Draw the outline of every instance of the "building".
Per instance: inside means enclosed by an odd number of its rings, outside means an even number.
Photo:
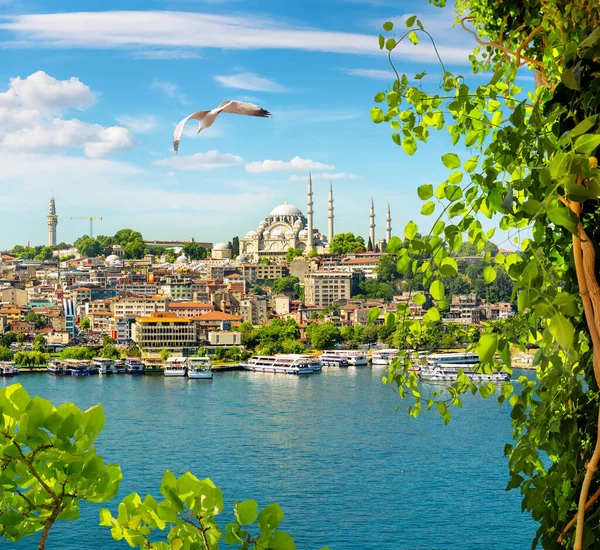
[[[154,312],[149,317],[137,317],[131,328],[131,338],[145,354],[155,354],[164,349],[184,355],[191,352],[197,345],[197,326],[187,318],[175,317],[171,312]]]
[[[173,300],[182,300],[191,301],[193,298],[193,290],[191,281],[173,281],[169,280],[159,288],[159,293]]]
[[[214,306],[211,304],[199,302],[171,302],[168,306],[168,311],[173,313],[177,317],[196,317],[215,310]]]
[[[462,295],[453,295],[449,311],[444,318],[444,322],[451,322],[463,324],[476,324],[481,321],[483,314],[479,307],[479,301],[475,293]]]
[[[240,242],[240,256],[255,262],[262,258],[284,258],[289,248],[296,248],[307,252],[314,249],[324,251],[330,246],[326,236],[313,227],[312,181],[309,176],[308,190],[307,217],[299,209],[291,204],[286,203],[276,206],[265,219],[260,222],[255,230],[250,230]]]
[[[196,318],[193,321],[198,328],[198,338],[202,340],[207,340],[209,331],[229,331],[233,324],[242,322],[242,316],[230,314],[222,312],[213,311]]]
[[[13,304],[19,306],[27,306],[29,301],[28,295],[28,291],[12,287],[0,289],[0,302]]]
[[[240,301],[239,312],[245,322],[249,322],[255,326],[266,324],[268,319],[267,298],[263,296],[249,296],[245,299]]]
[[[318,306],[327,306],[339,300],[350,300],[353,274],[345,272],[316,272],[308,275],[305,279],[305,303]]]
[[[114,299],[110,302],[113,316],[117,318],[132,317],[145,317],[150,315],[155,312],[166,312],[168,300],[165,297],[157,296],[152,297],[126,297]]]
[[[54,196],[50,200],[49,216],[47,216],[48,232],[48,246],[55,246],[57,243],[57,230],[58,218],[56,214],[55,201]]]
[[[216,243],[212,249],[211,256],[214,259],[231,259],[232,255],[232,252],[228,244],[222,242],[218,242],[220,243]]]
[[[253,264],[245,263],[243,266],[243,277],[251,286],[269,280],[277,280],[288,275],[288,269],[285,265],[272,263],[266,264]]]
[[[214,346],[241,346],[242,342],[241,337],[241,333],[234,331],[212,331],[208,333],[208,341],[209,345]]]

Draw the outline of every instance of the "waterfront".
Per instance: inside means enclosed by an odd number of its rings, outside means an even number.
[[[209,477],[223,490],[227,512],[232,510],[233,499],[256,498],[261,505],[278,500],[287,516],[281,527],[293,536],[299,549],[313,549],[328,545],[334,550],[383,549],[515,549],[529,547],[536,527],[528,516],[521,514],[519,492],[504,492],[508,480],[503,448],[511,433],[508,407],[499,407],[494,399],[465,396],[463,409],[457,410],[449,426],[444,427],[437,414],[424,414],[416,421],[394,411],[399,402],[395,394],[381,383],[382,368],[327,369],[320,375],[301,377],[235,372],[219,374],[213,381],[196,381],[179,378],[115,376],[99,377],[57,377],[25,374],[15,380],[3,379],[4,384],[20,381],[28,391],[58,403],[71,400],[83,408],[102,402],[108,420],[97,447],[106,460],[119,462],[123,470],[120,498],[131,491],[159,493],[160,480],[166,467],[178,474],[190,470],[199,477]],[[127,544],[113,542],[108,529],[97,526],[99,505],[85,505],[80,521],[60,524],[50,536],[49,549],[72,550],[83,548],[128,548]],[[21,549],[37,548],[37,536],[16,545]],[[108,505],[114,512],[117,500]]]

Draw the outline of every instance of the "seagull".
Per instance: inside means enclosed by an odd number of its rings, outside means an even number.
[[[184,126],[189,119],[199,120],[199,126],[198,133],[212,126],[218,115],[222,112],[241,115],[261,117],[272,117],[270,112],[253,104],[234,100],[225,100],[218,107],[211,110],[205,110],[196,112],[181,120],[176,126],[173,137],[173,146],[176,153],[178,151],[180,139]]]

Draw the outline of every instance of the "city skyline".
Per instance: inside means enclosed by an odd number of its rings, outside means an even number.
[[[133,227],[149,239],[194,237],[215,242],[243,234],[276,205],[285,202],[303,206],[307,173],[313,172],[316,227],[328,228],[327,207],[330,180],[336,185],[336,231],[369,236],[368,203],[374,197],[378,225],[376,238],[384,238],[387,202],[392,206],[396,235],[421,207],[415,189],[419,184],[442,182],[447,173],[439,158],[450,144],[444,135],[432,136],[429,147],[410,158],[393,144],[387,130],[372,123],[368,114],[375,95],[393,80],[384,55],[376,45],[381,24],[389,19],[401,24],[412,11],[408,1],[394,6],[338,0],[329,3],[337,15],[333,18],[319,2],[305,1],[305,10],[272,2],[196,2],[169,0],[149,2],[147,11],[135,11],[139,6],[136,1],[102,3],[103,12],[76,13],[77,2],[50,3],[43,0],[35,3],[6,1],[0,3],[0,45],[7,60],[0,69],[0,164],[0,212],[6,229],[0,234],[0,248],[7,249],[16,244],[47,242],[47,201],[54,195],[60,216],[102,216],[95,234],[112,234],[122,227]],[[191,125],[185,133],[178,156],[173,153],[170,141],[175,123],[190,112],[220,103],[224,98],[252,101],[274,113],[272,121],[223,115],[215,126],[196,137]],[[420,18],[436,35],[441,53],[450,68],[468,75],[472,42],[466,33],[451,28],[452,10],[422,6]],[[433,86],[440,70],[428,45],[402,47],[400,69],[412,74],[427,69]],[[71,242],[88,231],[86,221],[58,223],[58,241]],[[106,39],[106,24],[120,30]],[[213,22],[222,34],[209,32]]]

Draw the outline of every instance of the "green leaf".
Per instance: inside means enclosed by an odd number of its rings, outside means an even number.
[[[574,149],[579,152],[586,154],[590,154],[597,149],[600,144],[600,135],[596,134],[586,134],[578,137],[574,144]]]
[[[376,102],[379,103],[383,102],[386,98],[386,96],[384,92],[378,92],[374,98],[375,103]]]
[[[405,152],[409,155],[413,155],[416,151],[417,150],[417,146],[416,142],[412,136],[407,136],[402,139],[402,147]]]
[[[420,186],[419,186],[417,190],[419,198],[423,200],[427,200],[433,196],[433,186],[430,184],[424,184]]]
[[[397,320],[397,318],[395,314],[391,312],[387,312],[385,315],[384,320],[385,325],[387,328],[391,328],[395,327]]]
[[[418,36],[415,31],[408,33],[408,37],[412,44],[417,45],[419,41]]]
[[[288,534],[282,531],[277,531],[273,533],[273,534],[269,543],[268,549],[277,550],[296,550],[296,546],[292,537]]]
[[[432,307],[427,310],[427,314],[428,314],[431,321],[435,322],[440,321],[440,314],[437,308],[436,307]]]
[[[284,518],[283,512],[278,503],[273,503],[266,506],[260,513],[258,517],[258,523],[259,527],[262,532],[268,531],[272,531],[278,527],[280,523]]]
[[[394,26],[393,22],[388,21],[383,24],[383,29],[388,32],[392,30]]]
[[[463,178],[463,173],[459,171],[452,172],[449,176],[447,181],[451,184],[455,185],[461,183],[461,182]]]
[[[414,239],[418,231],[418,227],[417,224],[412,221],[409,221],[406,226],[404,232],[405,238],[409,240],[410,240]]]
[[[381,313],[381,309],[377,307],[369,309],[368,320],[369,322],[373,322],[378,319]]]
[[[483,333],[481,336],[479,341],[476,346],[476,351],[479,357],[481,362],[490,362],[492,361],[497,348],[498,343],[497,334]]]
[[[380,34],[379,37],[379,45],[380,49],[383,49],[385,44],[385,38],[384,36]]]
[[[395,39],[391,38],[390,38],[386,40],[385,45],[386,49],[389,51],[391,51],[396,47],[397,43]]]
[[[416,19],[416,15],[414,15],[407,18],[406,22],[406,26],[410,28],[411,27],[414,25]]]
[[[401,255],[398,259],[396,266],[396,269],[399,274],[405,274],[407,271],[409,267],[411,260],[410,256],[407,254],[404,255]]]
[[[384,115],[382,109],[377,107],[373,107],[372,109],[371,107],[370,115],[373,121],[377,124],[378,124],[384,121]]]
[[[554,180],[558,180],[560,177],[569,173],[572,160],[572,154],[560,152],[557,152],[550,163],[549,167],[550,171],[550,175]]]
[[[457,154],[453,153],[449,153],[442,155],[442,162],[448,169],[453,170],[460,167],[461,165],[460,159]]]
[[[561,81],[569,88],[573,90],[580,90],[580,75],[581,71],[579,66],[575,66],[564,71],[561,75]]]
[[[434,300],[438,301],[440,300],[444,300],[445,296],[445,291],[444,284],[439,280],[435,280],[430,286],[429,292],[432,296]]]
[[[483,275],[484,281],[488,284],[492,283],[496,278],[497,276],[496,270],[491,266],[486,266],[483,271]]]
[[[423,206],[421,210],[421,214],[426,216],[431,214],[434,212],[435,208],[435,203],[432,201],[427,201]]]
[[[598,119],[598,115],[594,115],[589,117],[588,117],[574,127],[569,133],[573,137],[575,137],[586,133],[592,128],[596,125]]]
[[[563,206],[558,206],[548,211],[547,215],[551,222],[557,225],[567,228],[571,233],[576,234],[578,233],[578,227],[579,219],[571,210]]]
[[[445,276],[456,276],[458,273],[458,267],[457,263],[455,259],[450,257],[445,257],[442,261],[440,265],[440,272]]]
[[[258,505],[256,501],[252,500],[247,500],[234,505],[234,513],[235,517],[239,524],[245,525],[249,525],[255,522],[258,516]]]
[[[549,331],[559,344],[562,347],[567,350],[571,348],[573,344],[574,334],[574,328],[571,322],[561,313],[558,313],[549,319],[548,327]]]
[[[417,305],[422,305],[426,303],[426,299],[425,295],[421,293],[418,293],[414,295],[412,299],[414,304]]]
[[[393,236],[387,244],[385,250],[386,253],[391,254],[395,254],[400,250],[402,249],[403,244],[401,240],[397,237]]]

